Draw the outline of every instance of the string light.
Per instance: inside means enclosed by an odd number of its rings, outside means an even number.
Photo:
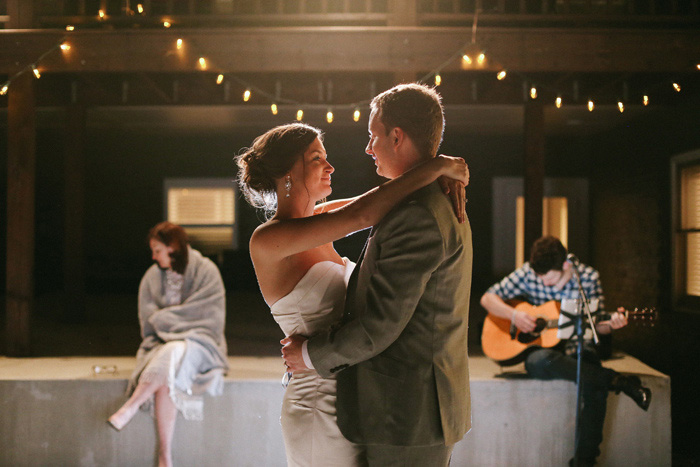
[[[165,28],[169,28],[171,27],[171,23],[169,21],[165,21],[164,20],[163,25]]]
[[[144,10],[143,4],[137,4],[137,10],[139,14],[143,14]]]
[[[66,27],[66,31],[74,31],[75,27],[72,25],[67,25]]]
[[[98,16],[100,20],[104,20],[106,16],[105,11],[101,9],[98,12]]]
[[[462,53],[462,59],[463,65],[473,65],[473,59],[466,53]],[[483,65],[486,61],[486,56],[484,52],[480,52],[475,60],[479,65]],[[203,70],[206,70],[208,66],[206,59],[201,56],[198,60],[199,67]],[[0,88],[0,95],[7,94],[12,78]],[[362,114],[357,106],[353,112],[353,121],[358,122]],[[495,75],[499,81],[504,80],[507,75],[507,71],[503,69]],[[42,76],[36,65],[31,65],[32,74],[38,79]],[[435,72],[434,78],[436,86],[440,86],[443,81],[439,72]],[[244,102],[249,102],[251,95],[251,90],[249,88],[244,91],[243,98]],[[329,109],[326,114],[326,120],[332,124],[334,117],[332,109]],[[72,46],[63,41],[59,46],[63,52],[69,51]],[[536,99],[538,95],[536,87],[532,86],[530,89],[530,95],[531,99]],[[277,104],[273,102],[270,107],[272,114],[277,116],[278,112],[278,108]],[[302,121],[304,113],[303,109],[298,109],[296,115],[297,121]],[[561,96],[557,96],[555,100],[555,105],[558,109],[562,107],[562,100]],[[219,85],[223,83],[225,76],[221,73],[217,75],[216,83]],[[178,50],[183,48],[184,42],[182,38],[177,38],[176,45]],[[98,13],[99,19],[103,20],[107,18],[105,10],[100,9]],[[672,86],[676,92],[681,92],[681,85],[676,82],[671,82]],[[643,94],[642,101],[644,106],[649,106],[649,95]],[[595,107],[593,100],[589,99],[587,105],[588,110],[592,112]],[[620,100],[617,104],[619,110],[622,114],[625,109],[624,103]],[[140,15],[144,12],[144,6],[140,2],[137,6],[137,10]],[[70,25],[65,26],[66,31],[74,31],[76,26]],[[162,25],[168,29],[172,25],[170,21],[164,21]],[[700,62],[695,65],[700,72]]]

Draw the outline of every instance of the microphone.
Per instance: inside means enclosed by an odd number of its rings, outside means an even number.
[[[577,256],[572,253],[569,253],[566,258],[569,262],[571,262],[574,266],[578,266],[579,264],[579,260]]]

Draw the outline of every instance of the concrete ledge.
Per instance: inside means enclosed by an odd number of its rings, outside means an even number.
[[[155,465],[155,424],[149,414],[140,414],[119,434],[107,426],[105,419],[123,403],[126,380],[135,363],[134,358],[114,357],[15,359],[0,357],[0,466],[150,466]],[[564,381],[540,381],[518,378],[516,368],[507,368],[515,377],[505,378],[501,368],[486,358],[476,357],[471,359],[473,429],[455,448],[452,466],[564,466],[573,453],[575,385]],[[227,377],[223,396],[205,400],[205,420],[201,422],[177,420],[174,455],[176,465],[221,466],[284,466],[285,458],[279,418],[283,389],[280,383],[283,368],[280,358],[230,357],[231,372]],[[638,374],[654,393],[649,412],[643,412],[627,397],[610,394],[600,466],[671,466],[670,379],[629,356],[605,363],[618,371]],[[92,375],[92,365],[117,366],[117,373]]]
[[[566,466],[574,451],[576,385],[567,381],[542,381],[525,378],[524,365],[502,368],[487,358],[470,358],[472,385],[472,429],[455,448],[452,466]],[[604,365],[622,373],[637,374],[652,391],[652,402],[648,412],[641,410],[628,396],[609,393],[604,437],[598,462],[599,466],[641,466],[658,467],[671,465],[671,395],[670,378],[632,357],[622,356],[606,361]]]

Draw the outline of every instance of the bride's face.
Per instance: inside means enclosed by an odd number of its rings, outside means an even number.
[[[326,150],[320,140],[317,137],[310,145],[300,159],[296,162],[291,171],[292,185],[291,195],[304,196],[309,196],[313,202],[320,200],[330,195],[332,191],[331,184],[331,175],[334,171],[333,166],[328,162]]]

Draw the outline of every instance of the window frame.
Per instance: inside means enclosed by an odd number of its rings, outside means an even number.
[[[234,213],[233,224],[218,224],[214,225],[196,224],[183,224],[182,226],[187,231],[188,228],[205,227],[231,227],[232,231],[232,241],[229,247],[233,250],[239,250],[239,194],[237,185],[231,178],[196,178],[165,178],[163,181],[163,218],[168,219],[169,200],[168,195],[169,190],[175,188],[190,188],[194,189],[199,188],[229,188],[233,191],[234,209]]]
[[[672,291],[674,308],[680,311],[700,313],[700,296],[687,295],[686,290],[687,274],[686,270],[687,260],[686,242],[684,237],[687,233],[696,232],[699,229],[683,229],[682,222],[681,203],[682,173],[683,169],[700,166],[700,150],[694,150],[671,158],[670,182],[671,190],[671,224],[670,228],[672,268]]]

